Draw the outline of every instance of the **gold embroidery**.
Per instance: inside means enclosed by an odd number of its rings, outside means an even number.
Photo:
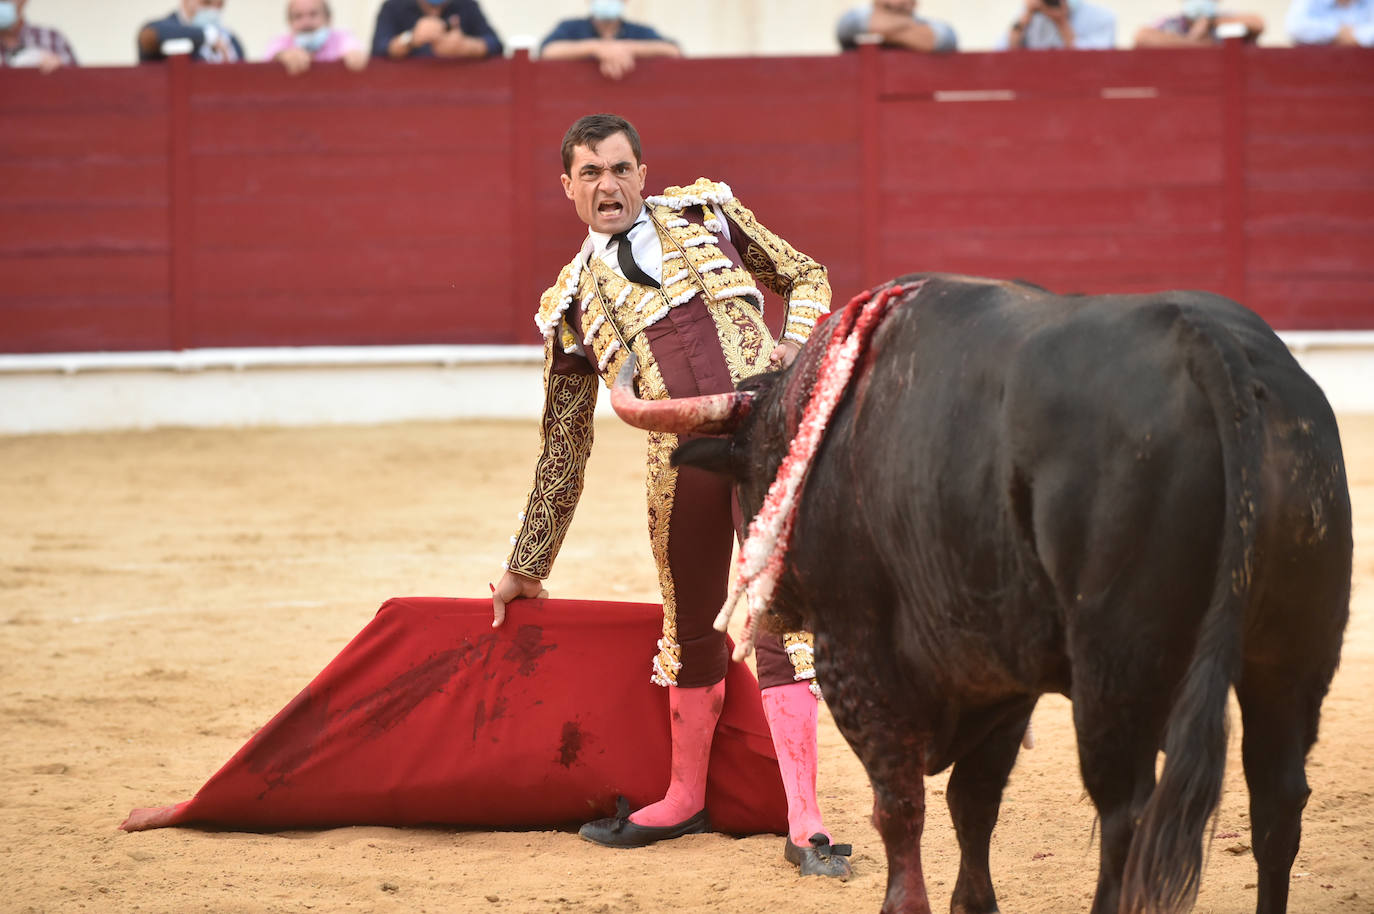
[[[722,344],[721,348],[730,371],[732,383],[737,386],[740,381],[769,369],[768,357],[774,346],[772,337],[760,314],[753,308],[737,299],[708,303],[708,310],[714,321]]]
[[[827,313],[832,296],[825,267],[795,249],[783,239],[759,223],[750,210],[733,199],[721,208],[747,237],[734,239],[744,261],[754,275],[770,289],[787,299],[787,309],[784,319],[784,333],[804,340],[808,338],[814,323]],[[771,271],[763,266],[764,260],[773,266]]]
[[[643,399],[665,399],[669,396],[666,384],[659,367],[653,356],[647,339],[639,336],[632,344],[636,353],[639,376],[637,387],[638,395]]]
[[[576,352],[580,341],[566,320],[560,321],[559,342],[565,353],[571,353]]]
[[[593,417],[596,401],[596,376],[589,374],[560,374],[551,372],[553,340],[545,344],[545,406],[540,431],[540,451],[536,466],[533,487],[528,498],[523,520],[507,565],[510,570],[542,579],[548,576],[571,520],[583,487],[584,470],[593,442]]]
[[[556,321],[561,323],[564,316],[564,298],[568,291],[567,284],[574,271],[582,272],[576,260],[562,268],[555,284],[542,293],[535,317],[536,325],[543,331],[546,338],[552,334],[548,331],[554,327]]]
[[[652,665],[651,680],[660,685],[675,685],[681,665],[681,649],[677,637],[676,598],[669,562],[669,527],[676,489],[677,469],[671,466],[670,457],[679,440],[675,434],[652,432],[648,436],[647,467],[647,501],[650,542],[658,573],[663,605],[663,631]]]
[[[583,300],[589,302],[583,314],[583,324],[592,340],[586,354],[602,375],[607,388],[611,387],[626,357],[625,346],[638,331],[627,317],[645,295],[650,296],[645,308],[651,310],[662,302],[652,287],[638,286],[618,275],[597,257],[593,257],[590,268],[584,271],[579,291]]]
[[[774,264],[765,251],[750,239],[748,244],[741,248],[741,257],[749,272],[771,290],[776,292],[784,285],[779,278]]]
[[[663,632],[652,666],[651,679],[661,685],[674,685],[681,665],[681,653],[676,631],[676,597],[668,560],[670,518],[675,496],[677,470],[671,466],[670,457],[677,444],[677,435],[650,432],[648,436],[646,467],[646,493],[651,551],[657,568],[663,605]],[[668,391],[660,370],[653,358],[647,339],[640,337],[632,342],[639,367],[638,396],[650,400],[667,399]]]
[[[794,669],[794,680],[814,679],[815,675],[814,660],[814,636],[807,632],[785,633],[782,637],[783,646]]]

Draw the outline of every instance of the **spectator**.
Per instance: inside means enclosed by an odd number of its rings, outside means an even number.
[[[625,0],[590,0],[588,17],[562,20],[540,45],[540,58],[548,60],[596,59],[603,75],[611,79],[621,79],[633,70],[638,57],[681,57],[681,52],[677,44],[663,36],[650,26],[624,20]]]
[[[923,52],[951,52],[957,50],[957,35],[947,23],[915,16],[916,0],[878,0],[874,4],[854,7],[841,15],[836,28],[838,41],[844,50],[854,50],[862,39],[889,46]]]
[[[500,40],[487,21],[476,0],[385,0],[378,12],[372,45],[372,56],[399,59],[411,57],[468,58],[475,59],[501,55],[504,51]]]
[[[1374,46],[1374,0],[1294,0],[1286,17],[1287,31],[1295,44],[1328,44],[1348,46]]]
[[[50,73],[63,66],[77,66],[78,62],[66,38],[55,29],[28,24],[23,16],[27,0],[0,0],[0,67],[36,67],[45,73]]]
[[[367,67],[368,55],[361,43],[349,30],[332,27],[332,11],[327,0],[287,0],[286,16],[290,31],[274,40],[265,53],[265,60],[275,60],[283,64],[288,74],[297,75],[308,70],[313,61],[326,62],[343,60],[349,69],[357,71]]]
[[[1214,45],[1220,39],[1217,33],[1219,26],[1242,26],[1246,41],[1255,41],[1263,31],[1265,24],[1262,18],[1257,14],[1222,12],[1216,0],[1183,0],[1183,14],[1169,17],[1138,31],[1135,40],[1136,47],[1198,47]]]
[[[1037,50],[1070,48],[1077,49],[1112,49],[1115,44],[1116,16],[1107,8],[1078,0],[1026,0],[1024,12],[1011,26],[1009,32],[999,39],[998,50],[1011,48]]]
[[[246,56],[239,38],[224,26],[221,19],[226,0],[180,0],[179,8],[164,18],[147,23],[139,31],[137,41],[140,62],[158,61],[175,54],[189,53],[193,59],[209,63],[230,63],[243,61]]]

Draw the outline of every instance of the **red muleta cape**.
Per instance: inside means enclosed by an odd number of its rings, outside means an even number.
[[[367,824],[545,828],[571,825],[614,813],[617,794],[636,808],[661,798],[668,783],[670,748],[667,691],[650,683],[646,665],[661,630],[661,607],[651,604],[569,600],[521,600],[510,605],[504,626],[492,630],[490,599],[397,598],[387,601],[372,620],[313,681],[240,749],[191,799],[171,806],[134,809],[121,827],[128,831],[190,825],[257,831]],[[746,665],[732,662],[727,677],[725,705],[713,742],[706,803],[714,830],[731,834],[784,833],[787,826],[785,797],[755,678]]]

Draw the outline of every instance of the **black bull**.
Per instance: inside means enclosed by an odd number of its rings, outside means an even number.
[[[997,911],[987,855],[1004,787],[1038,695],[1054,691],[1071,697],[1082,778],[1101,819],[1101,847],[1094,912],[1173,912],[1191,906],[1200,877],[1203,831],[1219,800],[1227,748],[1227,697],[1233,684],[1240,704],[1260,914],[1284,911],[1308,790],[1304,765],[1339,654],[1349,604],[1352,548],[1350,502],[1336,423],[1324,395],[1262,319],[1234,302],[1205,293],[1065,297],[1020,284],[934,274],[917,294],[907,293],[876,332],[860,375],[837,408],[804,488],[788,558],[766,622],[815,632],[818,674],[836,723],[868,771],[889,868],[884,912],[927,912],[919,846],[925,812],[923,777],[953,765],[946,793],[962,857],[950,908],[966,914]],[[697,438],[681,445],[674,459],[734,477],[745,517],[755,514],[786,450],[824,346],[817,342],[789,370],[750,380],[742,393],[697,403],[633,401],[622,386],[616,406],[632,423],[682,432],[731,430],[727,437]],[[1156,784],[1156,753],[1162,747],[1167,759]]]

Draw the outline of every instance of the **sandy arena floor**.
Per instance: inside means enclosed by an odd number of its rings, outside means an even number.
[[[116,827],[131,808],[187,799],[252,733],[292,698],[392,595],[482,596],[497,573],[526,490],[536,440],[532,423],[455,423],[295,430],[193,431],[0,438],[0,706],[5,726],[0,752],[0,870],[3,912],[731,912],[876,912],[886,883],[882,846],[868,820],[872,796],[864,772],[827,717],[822,722],[821,795],[833,832],[854,844],[856,878],[846,884],[800,879],[781,858],[782,838],[698,835],[640,851],[608,852],[565,832],[486,832],[368,827],[270,834],[161,830],[126,835]],[[1356,514],[1356,594],[1343,658],[1307,770],[1313,791],[1294,874],[1290,912],[1374,912],[1374,528],[1374,417],[1349,417],[1342,423]],[[1038,741],[1013,772],[993,845],[994,872],[1005,912],[1086,911],[1098,863],[1092,809],[1080,786],[1067,702],[1047,696],[1033,718]],[[550,589],[555,596],[657,601],[643,518],[642,436],[611,419],[600,423],[588,490]],[[1244,914],[1253,910],[1255,880],[1237,735],[1233,734],[1226,792],[1206,864],[1198,912]],[[931,815],[923,845],[933,906],[945,911],[957,861],[939,776],[928,780]]]

